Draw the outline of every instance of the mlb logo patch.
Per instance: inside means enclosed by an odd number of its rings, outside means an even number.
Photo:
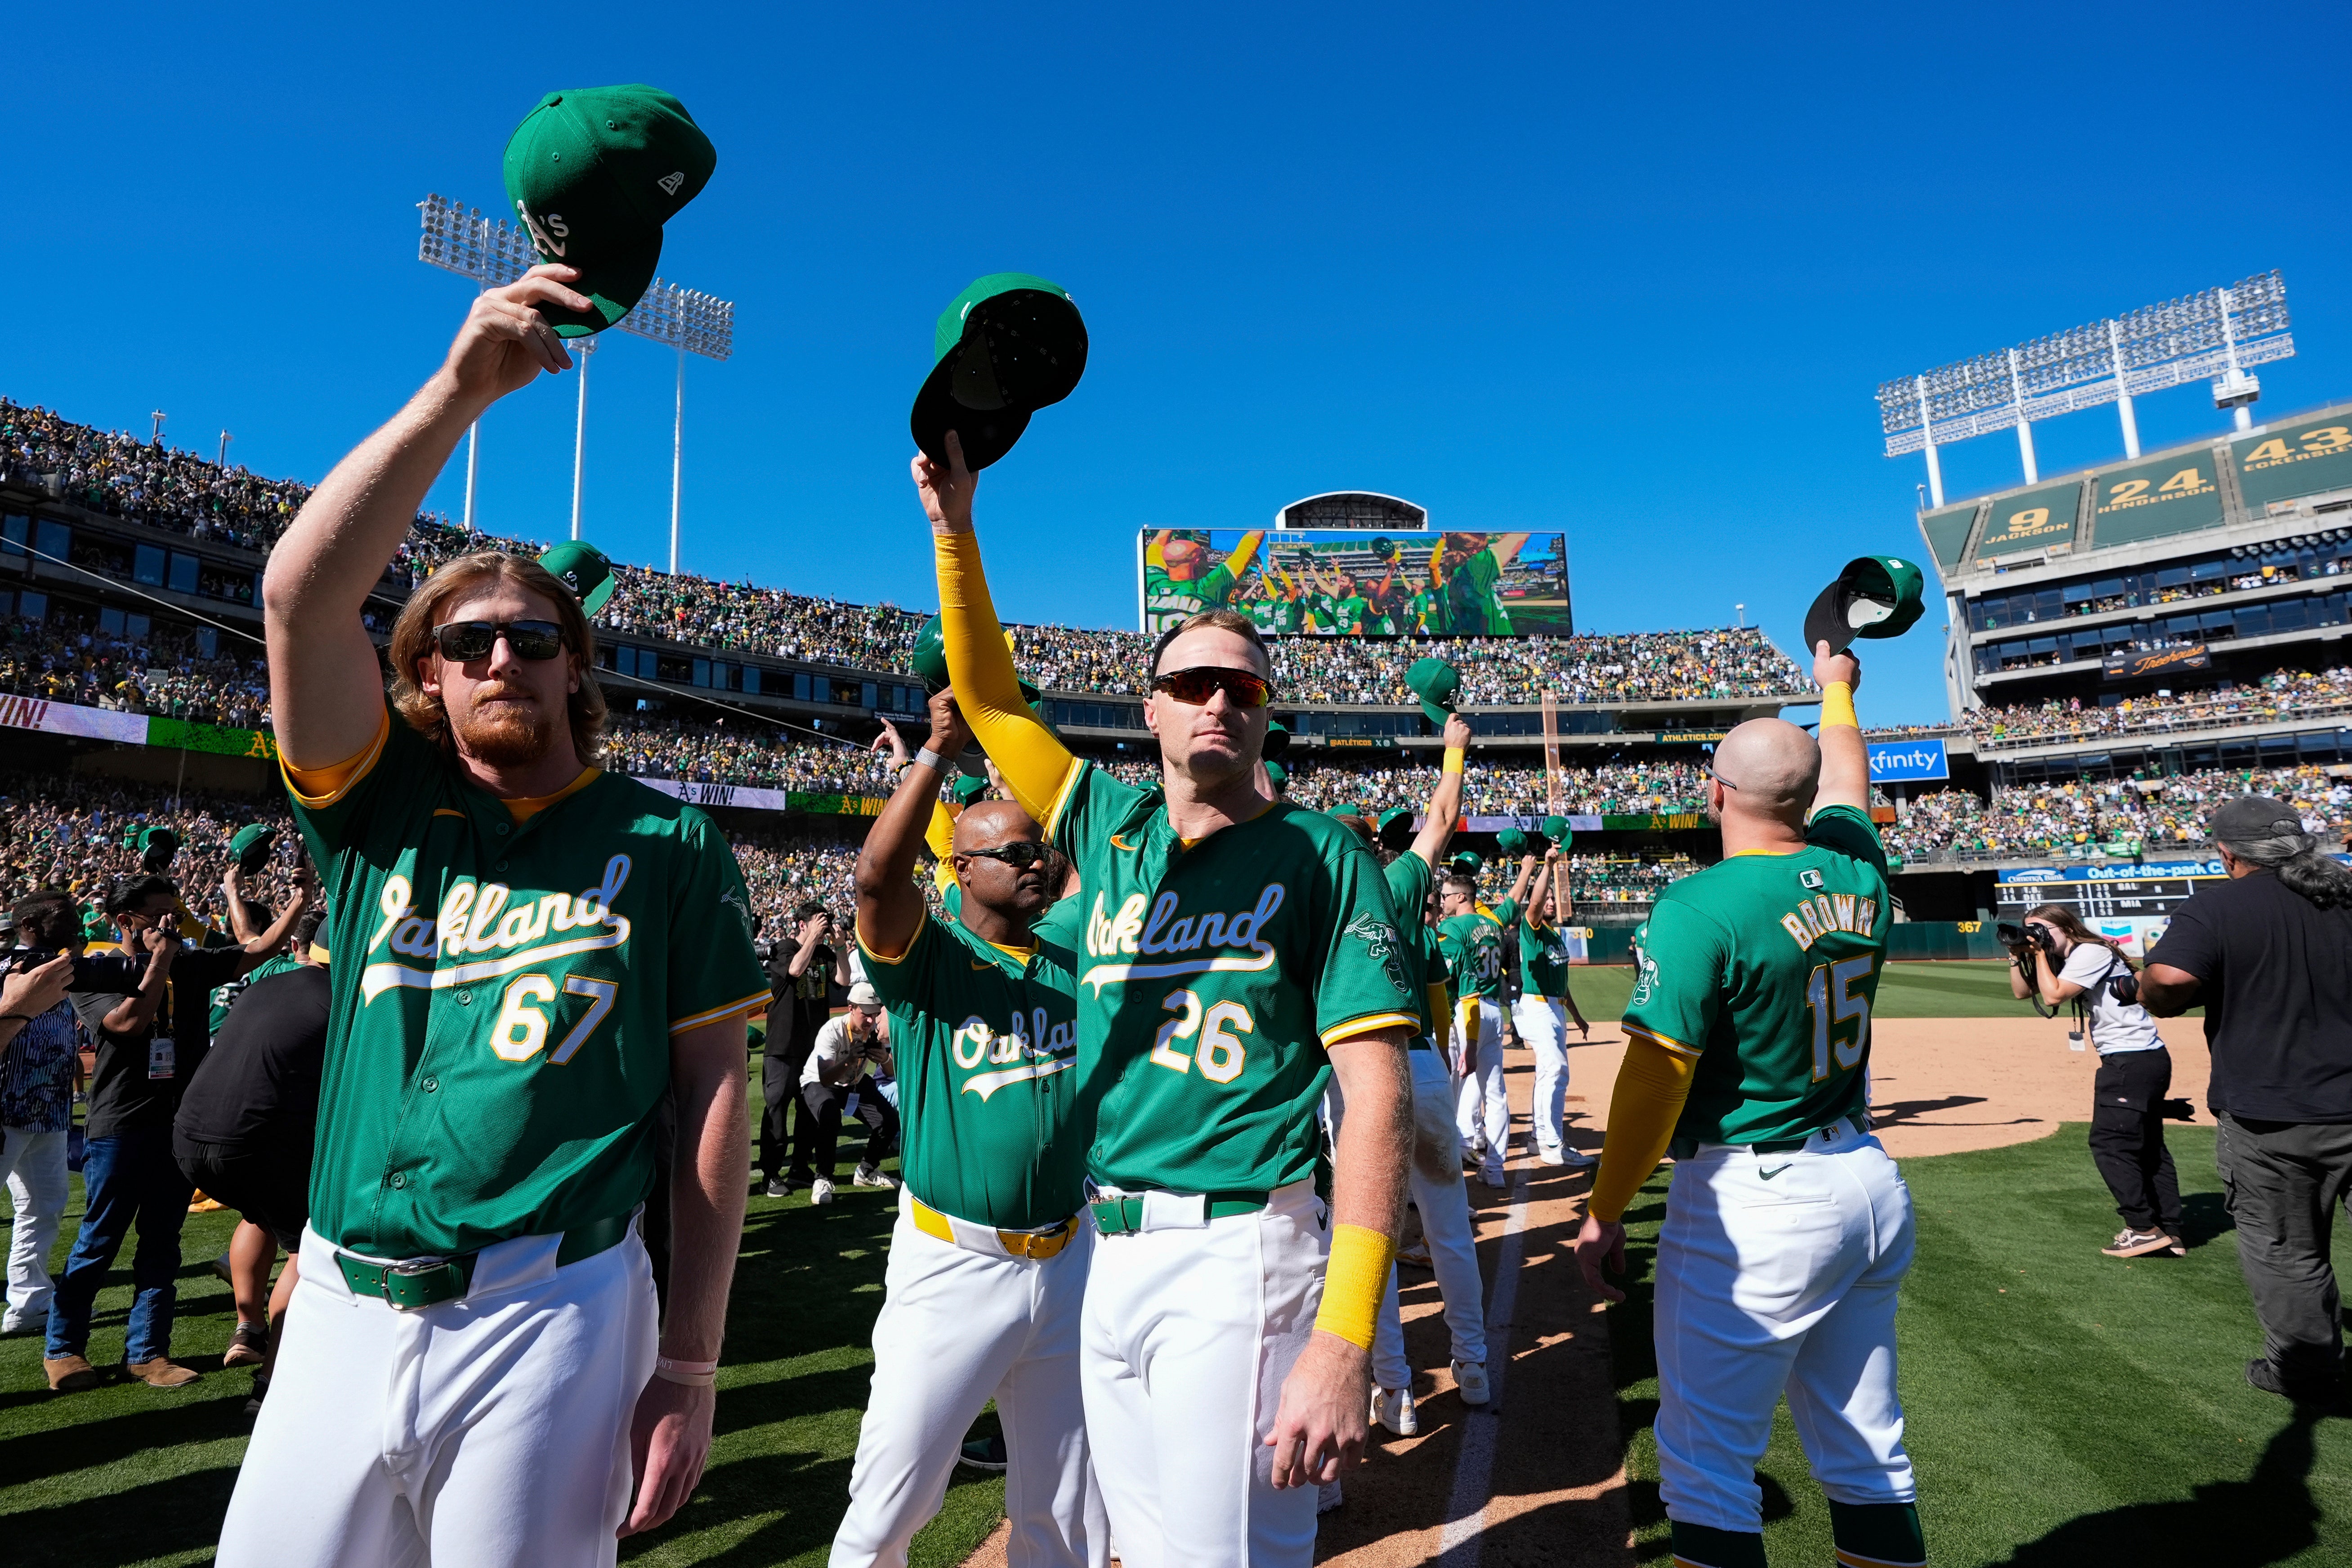
[[[1819,890],[1824,887],[1823,878],[1818,870],[1809,869],[1801,872],[1800,879],[1801,884],[1810,889]]]

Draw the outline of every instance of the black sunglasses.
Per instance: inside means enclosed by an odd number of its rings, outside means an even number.
[[[1017,840],[992,848],[958,851],[958,854],[997,860],[1017,870],[1024,870],[1049,857],[1053,853],[1048,847],[1037,841]]]
[[[442,624],[432,628],[432,637],[443,658],[457,662],[469,662],[488,657],[502,636],[517,658],[533,661],[553,658],[565,650],[563,628],[556,623],[537,620],[509,623],[492,623],[474,621]]]
[[[1244,709],[1260,709],[1271,702],[1274,689],[1270,680],[1251,671],[1223,667],[1192,667],[1159,675],[1151,681],[1153,690],[1165,692],[1180,702],[1195,706],[1205,705],[1215,691],[1223,690],[1233,707]]]

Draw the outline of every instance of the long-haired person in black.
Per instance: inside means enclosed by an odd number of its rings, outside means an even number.
[[[2071,1004],[2098,1058],[2089,1143],[2095,1163],[2116,1199],[2125,1227],[2103,1250],[2111,1257],[2132,1258],[2157,1252],[2185,1256],[2179,1182],[2162,1131],[2174,1063],[2149,1012],[2138,1002],[2137,975],[2119,946],[2089,930],[2072,908],[2053,903],[2036,907],[2025,918],[2009,976],[2013,994],[2021,999],[2035,997],[2053,1010]]]

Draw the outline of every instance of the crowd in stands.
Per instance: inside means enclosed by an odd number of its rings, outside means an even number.
[[[1701,763],[1659,760],[1562,768],[1560,811],[1570,816],[1691,814],[1703,810],[1706,770]],[[1301,760],[1289,769],[1287,796],[1299,804],[1320,809],[1346,804],[1366,804],[1378,810],[1397,805],[1420,805],[1434,781],[1429,767],[1359,765]],[[1463,802],[1465,816],[1541,816],[1550,811],[1545,771],[1537,766],[1495,764],[1475,758],[1465,773]]]
[[[2253,792],[2288,802],[2304,815],[2306,830],[2337,842],[2352,830],[2352,779],[2315,765],[2274,770],[2214,769],[2174,776],[2059,783],[1997,789],[1990,803],[1965,788],[1933,791],[1911,797],[1901,820],[1882,831],[1888,852],[1910,861],[1951,855],[1964,858],[2029,858],[2056,856],[2176,851],[2206,845],[2205,819],[2215,804],[2232,795]]]
[[[1547,689],[1561,704],[1802,697],[1811,687],[1794,661],[1770,643],[1759,627],[1521,639],[1403,638],[1391,641],[1310,638],[1282,639],[1275,648],[1275,674],[1284,700],[1301,702],[1404,703],[1412,700],[1403,679],[1409,666],[1423,657],[1439,657],[1455,664],[1462,673],[1460,701],[1465,706],[1536,703]]]
[[[883,754],[751,719],[720,719],[707,722],[626,713],[615,710],[605,733],[605,766],[629,774],[814,793],[886,796],[892,784]]]
[[[89,613],[55,605],[45,620],[37,622],[11,615],[0,637],[0,692],[112,710],[149,713],[246,729],[259,729],[268,722],[268,700],[267,669],[257,647],[242,658],[231,648],[244,646],[232,637],[133,616],[121,632],[105,630]],[[210,657],[202,650],[207,641],[216,649]]]
[[[2126,698],[2115,706],[2086,705],[2078,698],[1979,708],[1966,714],[1968,728],[1981,742],[1996,747],[2076,738],[2266,722],[2352,708],[2352,667],[2338,666],[2316,673],[2282,669],[2253,682]]]
[[[0,774],[0,910],[27,893],[45,889],[64,889],[95,907],[110,880],[142,871],[137,835],[151,825],[167,826],[178,835],[182,845],[167,873],[180,885],[184,902],[195,918],[226,930],[221,880],[229,865],[228,841],[240,827],[257,823],[279,829],[268,867],[245,883],[245,897],[278,907],[284,902],[302,851],[283,797],[275,794],[235,795],[105,778],[10,771]]]

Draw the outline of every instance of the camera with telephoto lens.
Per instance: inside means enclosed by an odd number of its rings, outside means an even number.
[[[1997,922],[1997,937],[2001,943],[2014,952],[2021,952],[2029,947],[2038,949],[2046,954],[2051,952],[2051,934],[2045,927],[2032,924],[2021,925],[2010,922]]]
[[[68,986],[68,993],[113,992],[121,984],[120,958],[110,961],[95,955],[82,954],[72,959],[72,978]],[[0,951],[0,976],[35,970],[60,956],[60,949],[17,948]]]

